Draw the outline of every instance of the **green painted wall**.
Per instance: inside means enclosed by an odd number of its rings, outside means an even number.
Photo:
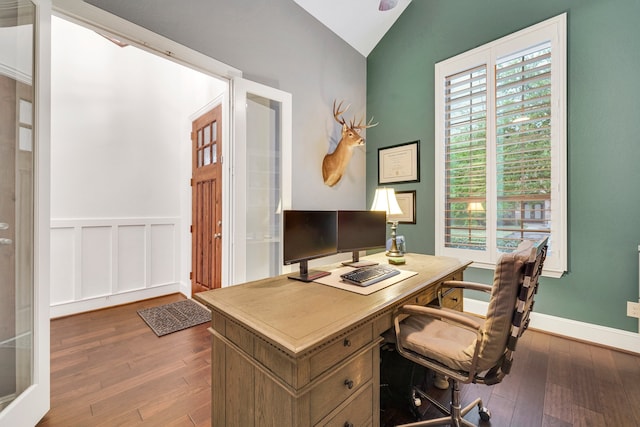
[[[367,113],[381,123],[367,132],[367,197],[370,204],[377,181],[377,148],[420,139],[420,183],[395,185],[396,190],[417,190],[417,225],[399,225],[399,234],[406,235],[408,251],[434,254],[434,63],[567,11],[568,39],[568,216],[569,270],[562,279],[543,278],[536,304],[536,312],[629,331],[638,331],[638,320],[626,316],[626,301],[638,301],[638,246],[640,240],[640,49],[639,0],[516,0],[415,0],[367,59]],[[491,283],[492,271],[471,268],[466,275],[467,279]]]

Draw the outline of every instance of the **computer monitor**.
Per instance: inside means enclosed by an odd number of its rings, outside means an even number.
[[[288,210],[284,210],[283,215],[283,261],[285,265],[299,263],[299,274],[288,276],[289,278],[308,282],[330,274],[329,272],[308,269],[308,261],[313,259],[335,254],[337,253],[337,211]]]
[[[386,244],[386,238],[387,220],[385,211],[375,211],[339,210],[338,215],[338,252],[352,252],[352,260],[344,262],[342,264],[357,267],[378,264],[373,261],[359,261],[359,251],[380,248],[384,248]]]

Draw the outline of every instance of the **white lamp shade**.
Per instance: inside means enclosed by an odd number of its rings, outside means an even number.
[[[403,213],[396,199],[395,192],[393,188],[385,188],[377,188],[375,192],[374,199],[372,205],[371,210],[376,211],[385,211],[387,214],[387,216],[392,215],[397,215]]]

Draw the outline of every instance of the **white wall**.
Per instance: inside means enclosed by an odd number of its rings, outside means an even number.
[[[52,316],[60,315],[180,290],[188,293],[191,248],[187,246],[190,220],[191,122],[188,117],[219,96],[226,88],[226,83],[132,47],[121,48],[92,31],[54,17],[52,24],[52,125],[51,142],[52,290],[51,294]]]

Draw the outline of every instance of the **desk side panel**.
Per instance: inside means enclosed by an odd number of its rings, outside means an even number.
[[[212,427],[223,426],[227,425],[225,416],[226,412],[225,408],[226,396],[226,366],[225,362],[226,358],[226,345],[214,335],[212,335],[211,368],[211,423]]]
[[[294,398],[276,383],[263,373],[256,369],[254,371],[256,387],[255,388],[255,424],[245,424],[260,427],[264,426],[283,427],[294,427],[307,424],[301,420],[295,421],[296,410],[296,406],[300,402],[296,402]]]

